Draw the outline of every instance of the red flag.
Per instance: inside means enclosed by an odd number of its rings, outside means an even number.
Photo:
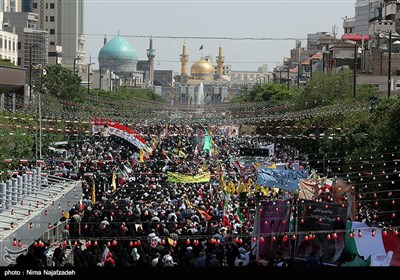
[[[228,216],[226,215],[224,215],[222,219],[222,225],[229,228],[230,231],[232,229],[232,225],[230,221]]]
[[[212,216],[208,214],[208,213],[203,210],[199,209],[196,210],[201,214],[201,215],[204,219],[208,221],[209,220],[213,217]]]

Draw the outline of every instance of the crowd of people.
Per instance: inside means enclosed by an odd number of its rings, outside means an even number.
[[[136,128],[150,149],[140,149],[120,138],[108,135],[96,135],[84,141],[71,143],[66,147],[66,160],[58,161],[50,155],[45,161],[44,169],[63,176],[82,180],[83,192],[82,201],[71,209],[69,213],[67,247],[57,247],[57,265],[61,265],[62,250],[72,249],[74,267],[100,266],[130,267],[135,266],[173,266],[208,267],[223,266],[231,267],[248,266],[286,266],[291,264],[280,251],[270,255],[260,255],[256,259],[256,247],[252,239],[255,205],[263,200],[284,198],[291,194],[284,191],[265,191],[263,187],[257,185],[256,164],[268,164],[282,160],[300,160],[294,157],[293,149],[281,143],[275,143],[274,155],[252,158],[244,162],[240,155],[240,148],[264,148],[272,143],[267,138],[246,134],[228,135],[222,131],[213,130],[201,125],[183,126],[142,125]],[[170,182],[168,172],[194,176],[198,174],[210,173],[210,180],[206,182]],[[204,149],[204,132],[211,137],[210,149]]]

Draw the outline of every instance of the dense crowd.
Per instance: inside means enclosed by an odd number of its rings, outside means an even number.
[[[189,126],[178,126],[144,125],[136,128],[151,149],[141,150],[121,139],[114,136],[96,135],[87,140],[68,144],[64,156],[66,160],[58,161],[50,155],[46,159],[44,168],[56,173],[62,172],[62,176],[83,180],[83,201],[75,206],[69,212],[67,245],[73,250],[73,266],[116,266],[121,267],[144,266],[194,266],[198,267],[211,266],[284,266],[289,264],[280,251],[270,256],[261,255],[256,261],[255,246],[252,237],[255,204],[262,200],[286,197],[291,194],[280,191],[266,191],[256,184],[255,164],[268,164],[280,161],[299,160],[297,151],[280,143],[275,143],[274,155],[267,157],[256,157],[244,162],[240,156],[240,148],[264,148],[271,143],[267,138],[249,134],[238,134],[230,135],[217,129],[210,131],[201,125]],[[190,175],[210,172],[210,182],[180,183],[168,181],[168,172]],[[58,265],[63,264],[60,260],[64,255],[65,246],[60,245],[54,255]],[[211,149],[204,150],[204,133],[209,134],[212,140]]]

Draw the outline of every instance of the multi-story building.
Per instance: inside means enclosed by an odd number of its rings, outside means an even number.
[[[3,59],[9,59],[11,63],[17,64],[18,57],[17,46],[18,39],[18,35],[11,32],[7,32],[3,30],[0,30],[0,57]]]
[[[62,65],[72,69],[76,63],[76,69],[81,73],[82,68],[86,67],[84,64],[84,48],[85,40],[83,27],[84,25],[84,0],[71,0],[67,1],[55,0],[34,0],[32,4],[33,10],[39,17],[39,24],[38,29],[47,31],[49,34],[49,49],[49,60],[54,63],[62,56]],[[60,52],[60,47],[62,47],[62,51]]]
[[[18,53],[17,49],[18,45],[18,36],[15,31],[11,30],[3,29],[7,28],[7,24],[4,23],[4,13],[0,11],[0,24],[1,22],[0,31],[0,58],[5,59],[9,59],[11,63],[17,64],[18,58]]]
[[[29,68],[31,61],[33,65],[41,64],[44,68],[48,63],[48,59],[47,55],[48,51],[48,32],[37,30],[38,18],[37,14],[25,12],[3,12],[3,21],[6,25],[5,30],[10,32],[13,31],[18,35],[18,46],[17,44],[18,59],[16,65]],[[32,50],[31,54],[30,46],[34,46]]]
[[[369,32],[369,21],[374,18],[378,16],[381,10],[383,0],[358,0],[355,4],[355,15],[354,19],[355,19],[354,33],[362,35],[368,34]]]

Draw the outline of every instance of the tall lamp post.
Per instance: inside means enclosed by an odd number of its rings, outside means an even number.
[[[387,94],[388,98],[390,98],[391,92],[391,63],[392,57],[391,59],[392,47],[392,32],[390,29],[389,34],[388,51],[389,51],[388,58],[388,79],[387,84],[388,82]]]
[[[356,83],[357,67],[357,45],[358,44],[354,43],[354,62],[353,79],[353,98],[357,97],[356,96]]]
[[[88,71],[88,77],[87,75],[88,81],[87,90],[88,96],[90,92],[90,65],[96,64],[94,63],[88,63],[87,67],[88,65],[87,73]]]
[[[33,48],[37,48],[41,47],[37,44],[31,44],[29,48],[29,68],[29,86],[29,99],[31,102],[32,98],[32,50]]]
[[[82,59],[80,57],[76,57],[75,59],[74,57],[73,64],[73,70],[75,74],[76,72],[76,61]]]

